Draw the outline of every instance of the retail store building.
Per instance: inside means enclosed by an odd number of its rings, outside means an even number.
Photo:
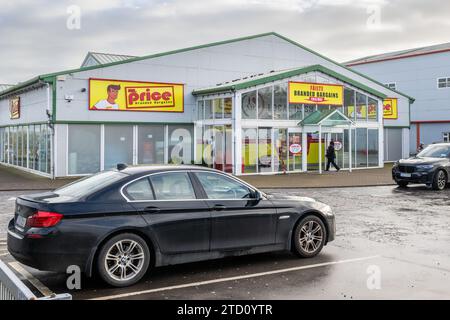
[[[414,106],[411,110],[410,151],[414,155],[421,142],[427,145],[437,142],[450,142],[450,43],[442,44],[375,55],[350,61],[346,63],[348,67],[368,75],[394,89],[410,94],[414,94],[415,101]]]
[[[0,163],[52,177],[59,177],[88,174],[113,167],[118,163],[139,164],[192,163],[209,166],[238,175],[249,174],[269,174],[289,172],[322,171],[326,145],[332,140],[336,142],[338,165],[348,170],[383,166],[386,144],[385,127],[400,127],[401,157],[409,153],[409,111],[413,98],[391,89],[376,81],[344,66],[276,33],[258,35],[141,57],[88,54],[81,68],[39,76],[0,92]]]

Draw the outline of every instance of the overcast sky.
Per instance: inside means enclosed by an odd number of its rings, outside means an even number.
[[[135,55],[143,55],[266,32],[275,31],[333,59],[341,62],[373,54],[441,43],[450,42],[450,1],[434,0],[363,0],[359,1],[341,0],[120,0],[13,0],[0,0],[0,83],[18,83],[40,74],[79,67],[88,51]]]

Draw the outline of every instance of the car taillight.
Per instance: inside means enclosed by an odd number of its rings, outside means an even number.
[[[29,217],[28,216],[27,223],[27,227],[44,228],[51,227],[55,225],[62,219],[63,215],[58,213],[52,212],[41,211],[37,211],[36,213]]]

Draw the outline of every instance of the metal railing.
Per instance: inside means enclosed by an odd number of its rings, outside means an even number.
[[[69,294],[64,294],[54,295],[47,297],[38,298],[9,268],[5,263],[0,260],[0,300],[72,300],[72,296]]]

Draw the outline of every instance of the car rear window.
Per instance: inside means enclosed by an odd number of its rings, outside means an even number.
[[[80,198],[91,194],[102,189],[103,188],[128,176],[124,173],[116,171],[104,171],[88,177],[87,177],[55,190],[54,193],[60,195],[67,196],[75,198]]]

